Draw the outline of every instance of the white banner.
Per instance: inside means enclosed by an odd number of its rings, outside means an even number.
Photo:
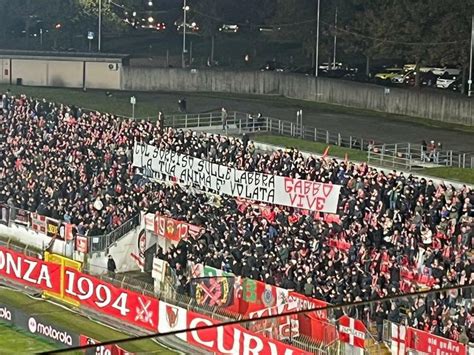
[[[218,194],[223,194],[273,204],[332,213],[336,213],[339,195],[341,186],[260,173],[243,171],[206,161],[202,159],[168,150],[161,150],[153,146],[135,142],[133,158],[133,166],[139,168],[139,173],[149,178],[161,181],[175,181],[180,184],[195,187]]]

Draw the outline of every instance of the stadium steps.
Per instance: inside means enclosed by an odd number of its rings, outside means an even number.
[[[390,350],[386,344],[382,342],[380,343],[375,342],[374,339],[370,338],[365,340],[365,346],[366,354],[375,355],[391,355],[391,351]]]

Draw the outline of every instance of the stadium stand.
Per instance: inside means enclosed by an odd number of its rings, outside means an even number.
[[[167,250],[158,250],[158,256],[169,263],[178,276],[177,290],[182,293],[190,293],[190,281],[185,271],[188,260],[290,290],[334,304],[366,300],[429,288],[474,284],[473,259],[474,192],[468,185],[460,189],[396,171],[385,173],[367,165],[314,157],[306,158],[296,149],[279,150],[270,154],[258,152],[248,137],[242,139],[162,127],[158,123],[120,119],[114,115],[92,112],[23,96],[16,98],[4,95],[2,99],[3,113],[0,118],[0,200],[11,206],[72,223],[79,235],[96,236],[109,232],[141,211],[161,214],[203,227],[203,232]],[[236,168],[342,185],[337,215],[313,213],[288,207],[258,205],[224,196],[217,207],[205,193],[157,183],[135,173],[131,163],[134,142],[142,142]],[[381,305],[367,315],[379,324],[385,319],[398,323],[402,321],[413,327],[455,340],[466,338],[474,343],[474,310],[472,290],[466,289],[449,295]],[[363,317],[369,308],[351,309],[350,317]],[[402,316],[401,307],[407,310]]]

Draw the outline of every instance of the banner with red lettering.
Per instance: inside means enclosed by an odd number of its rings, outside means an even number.
[[[135,355],[133,353],[126,351],[117,345],[114,344],[110,345],[98,345],[94,348],[90,348],[84,351],[86,355]],[[91,345],[100,343],[100,342],[90,337],[84,335],[80,335],[80,346]]]
[[[158,325],[158,300],[141,294],[124,289],[119,289],[111,284],[78,271],[70,268],[65,268],[64,283],[65,287],[64,292],[66,297],[79,301],[82,306],[94,309],[106,315],[121,319],[130,324],[152,330],[156,330]]]
[[[195,186],[202,190],[222,195],[222,194],[272,204],[281,205],[323,212],[336,213],[341,185],[337,185],[254,172],[245,171],[217,164],[198,158],[140,143],[135,142],[133,156],[133,166],[137,168],[137,172],[157,181],[172,181],[185,186]]]
[[[305,313],[298,314],[299,327],[301,333],[315,340],[324,344],[332,343],[337,337],[337,330],[334,324],[331,324],[328,320],[326,308],[321,310]],[[288,302],[297,304],[297,310],[303,310],[326,307],[329,304],[324,301],[309,297],[303,295],[293,291],[289,293]]]
[[[306,296],[293,291],[288,293],[288,302],[297,302],[297,310],[305,310],[315,308],[320,308],[327,307],[328,303],[315,298],[309,297]],[[310,313],[314,314],[318,318],[322,319],[327,320],[327,310],[325,309],[315,311]]]
[[[6,248],[0,246],[0,277],[9,279],[26,285],[32,287],[48,291],[59,293],[61,286],[61,269],[60,265],[43,261],[35,258],[29,257]]]
[[[255,321],[249,323],[248,329],[254,332],[262,335],[268,338],[281,340],[296,337],[300,335],[299,328],[298,314],[290,315],[281,315],[295,310],[296,312],[297,306],[296,302],[294,302],[259,310],[248,314],[248,319],[255,319]],[[267,316],[277,316],[277,314],[282,316],[261,320],[260,318]]]
[[[449,339],[437,336],[427,332],[413,328],[407,327],[406,330],[405,347],[431,354],[456,355],[466,355],[467,351],[465,345]]]
[[[202,228],[185,222],[176,220],[169,217],[164,216],[157,214],[151,214],[149,213],[144,216],[146,230],[152,231],[152,232],[160,237],[165,238],[175,243],[179,242],[183,238],[194,237],[198,235]]]
[[[280,354],[291,355],[305,355],[310,353],[273,339],[269,339],[254,333],[238,325],[233,325],[229,326],[223,326],[202,330],[189,331],[187,335],[187,342],[191,344],[215,353],[235,354],[236,355],[243,354],[276,355]],[[187,311],[187,328],[196,328],[218,323],[213,320],[205,316],[189,311]]]

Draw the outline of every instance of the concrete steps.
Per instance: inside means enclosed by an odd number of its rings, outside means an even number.
[[[391,351],[390,350],[386,344],[382,342],[381,343],[377,343],[371,338],[365,340],[365,346],[366,354],[375,355],[391,355]]]

